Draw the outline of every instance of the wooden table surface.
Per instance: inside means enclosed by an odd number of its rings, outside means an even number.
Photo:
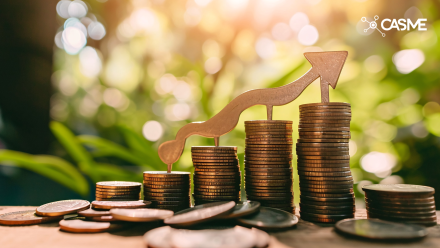
[[[61,248],[79,247],[84,248],[89,247],[98,248],[102,247],[109,248],[123,248],[146,247],[142,237],[145,232],[155,227],[148,224],[137,224],[127,229],[115,232],[108,233],[86,234],[68,233],[59,230],[58,222],[45,224],[26,226],[0,226],[0,248],[29,248],[33,247],[40,248]],[[412,247],[440,247],[440,225],[428,228],[429,232],[429,236],[419,241],[409,242],[408,241],[393,243],[363,240],[342,236],[334,231],[333,225],[327,224],[314,224],[310,222],[300,220],[298,224],[293,228],[277,232],[270,232],[272,239],[269,248],[282,248],[289,247],[300,248],[345,247],[349,248]],[[16,211],[35,209],[35,207],[0,207],[0,214]],[[356,210],[356,218],[366,218],[365,208]]]

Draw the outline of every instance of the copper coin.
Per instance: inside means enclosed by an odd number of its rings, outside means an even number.
[[[389,201],[394,202],[394,201],[406,203],[429,202],[435,201],[434,200],[434,196],[422,197],[403,197],[393,196],[395,197],[376,195],[371,195],[370,192],[367,194],[366,194],[365,198],[370,201],[383,201],[387,202]]]
[[[220,157],[227,156],[225,157],[231,156],[235,156],[237,155],[236,151],[217,151],[199,150],[194,150],[196,151],[192,151],[191,154],[197,156],[222,156]]]
[[[140,199],[140,197],[134,198],[107,198],[95,197],[95,200],[98,201],[135,201]]]
[[[246,175],[245,180],[266,180],[264,179],[273,180],[292,180],[293,176],[290,174],[286,174],[288,175],[276,176],[268,175],[262,176],[258,176]]]
[[[304,139],[300,138],[299,140],[298,138],[298,142],[303,143],[348,143],[349,141],[349,139]]]
[[[270,152],[291,153],[292,151],[292,145],[287,145],[289,146],[279,147],[264,147],[256,146],[258,147],[252,146],[246,146],[245,151],[250,151],[248,152],[255,153],[261,151],[261,152],[272,153]]]
[[[329,139],[339,139],[337,140],[344,139],[350,139],[351,137],[351,135],[316,135],[312,136],[308,135],[302,135],[300,132],[299,137],[302,140],[312,140]]]
[[[339,151],[325,152],[319,151],[321,152],[309,152],[297,151],[296,153],[298,157],[302,159],[302,157],[307,156],[349,156],[349,151]]]
[[[298,125],[298,129],[309,128],[346,128],[350,127],[350,124],[348,123],[301,123]],[[328,131],[322,132],[324,131],[308,132],[302,131],[302,133],[314,133],[333,134],[337,133],[340,134],[350,134],[350,131]]]
[[[246,168],[249,165],[274,165],[274,168],[277,165],[282,166],[280,165],[291,167],[291,161],[270,161],[252,160],[245,160],[244,163]]]
[[[328,181],[322,180],[323,181],[310,180],[306,180],[302,179],[301,178],[300,183],[307,185],[309,184],[320,185],[340,185],[338,184],[347,185],[353,185],[353,180],[332,181]]]
[[[111,222],[118,221],[111,216],[112,215],[107,215],[105,216],[100,216],[90,217],[86,217],[86,220],[90,221],[101,222]]]
[[[292,144],[248,144],[246,145],[246,149],[249,148],[262,148],[279,149],[290,149],[292,148]]]
[[[274,192],[269,193],[251,192],[247,192],[247,195],[253,197],[292,197],[292,193],[290,192],[278,192],[272,193]]]
[[[341,117],[345,118],[350,117],[352,116],[351,112],[315,112],[311,111],[309,112],[300,112],[300,118],[305,118],[324,117]]]
[[[208,156],[210,155],[202,156],[195,156],[193,153],[192,158],[194,160],[233,160],[237,159],[237,155],[227,156]]]
[[[59,222],[60,228],[60,229],[68,232],[81,233],[93,233],[110,231],[122,228],[126,225],[113,223],[105,222],[95,222],[91,221],[75,220],[62,220]]]
[[[398,195],[400,194],[403,195],[412,195],[416,196],[418,195],[420,196],[425,195],[429,196],[434,194],[435,192],[434,188],[426,186],[407,184],[395,184],[391,185],[379,184],[374,184],[372,185],[368,185],[363,187],[364,191],[369,193],[372,192],[372,193],[376,192],[385,194],[386,193]]]
[[[249,120],[244,122],[245,126],[247,125],[258,124],[266,124],[270,125],[281,124],[292,124],[293,122],[294,121],[286,120]]]
[[[144,193],[147,192],[164,193],[177,193],[175,192],[183,193],[188,192],[189,188],[189,185],[188,188],[179,188],[181,187],[174,189],[170,188],[172,189],[155,188],[144,188]]]
[[[119,189],[113,189],[99,188],[95,188],[96,192],[102,192],[117,193],[121,193],[136,192],[140,192],[140,186],[139,188]]]
[[[300,147],[316,148],[333,147],[333,148],[338,147],[345,147],[349,148],[349,144],[348,142],[346,143],[297,143],[296,146],[297,148]]]
[[[208,160],[209,159],[195,159],[193,158],[192,160],[194,164],[199,163],[214,163],[212,164],[219,163],[229,163],[233,164],[234,163],[238,163],[238,159],[220,159],[216,160],[212,159]]]
[[[313,159],[308,159],[300,158],[302,159],[298,159],[298,164],[306,164],[308,167],[310,163],[311,164],[345,164],[350,162],[350,160],[348,159],[326,159],[328,160],[322,159],[317,159],[311,160]]]
[[[226,169],[235,170],[240,168],[241,167],[237,164],[235,165],[194,165],[195,169],[202,169],[200,170],[209,169]]]
[[[284,176],[287,174],[284,172],[253,172],[247,171],[245,176],[247,177],[248,176],[256,177],[269,176]]]
[[[346,167],[350,167],[350,166],[349,162],[343,163],[332,163],[324,164],[312,163],[308,163],[298,162],[297,164],[297,168],[301,167],[302,168],[312,168],[318,170],[322,168],[335,168]]]
[[[215,181],[209,180],[201,180],[199,181],[195,181],[195,185],[197,185],[197,187],[204,185],[207,186],[236,186],[240,183],[238,183],[234,181],[223,181],[213,180]]]
[[[320,167],[322,168],[304,166],[297,166],[298,171],[318,172],[339,172],[350,171],[350,167],[346,166],[347,167]]]
[[[271,158],[267,157],[261,157],[249,156],[245,156],[245,160],[248,161],[260,161],[277,162],[288,162],[292,160],[292,158],[286,157]]]
[[[317,188],[305,187],[300,188],[301,192],[306,191],[306,192],[323,193],[353,193],[353,189],[351,188]]]
[[[355,206],[354,199],[351,199],[351,201],[337,202],[339,201],[317,201],[300,198],[300,202],[306,204],[312,205],[327,206]]]
[[[274,191],[278,190],[283,191],[292,190],[293,185],[289,184],[290,185],[276,186],[264,186],[246,185],[245,187],[246,191],[258,191],[267,190]]]
[[[436,209],[435,205],[390,205],[386,205],[378,203],[378,204],[366,202],[366,207],[378,208],[389,211],[427,211],[434,210]]]
[[[268,145],[277,144],[288,144],[292,145],[293,143],[293,141],[291,140],[283,140],[285,141],[277,140],[257,141],[253,141],[245,140],[245,142],[246,146],[251,145],[260,145],[264,144]]]
[[[229,196],[238,197],[238,194],[241,192],[211,192],[199,191],[195,190],[194,193],[195,194],[199,196]]]
[[[378,200],[374,200],[366,198],[365,201],[370,205],[383,205],[396,206],[400,205],[405,206],[428,206],[436,204],[434,200],[428,201],[401,201],[403,200],[396,201]]]
[[[192,146],[191,149],[192,151],[199,150],[205,150],[222,151],[220,150],[229,151],[236,151],[237,149],[237,147],[235,146]]]
[[[435,214],[428,216],[420,216],[408,215],[410,216],[404,215],[393,215],[389,214],[375,213],[370,210],[371,211],[367,211],[367,216],[370,218],[376,218],[389,220],[408,221],[436,221],[437,219],[436,214]]]
[[[247,130],[246,133],[246,138],[251,138],[247,136],[257,136],[274,135],[279,135],[283,136],[287,138],[292,138],[292,130],[286,131],[268,130],[267,131],[263,130],[259,130],[251,131]]]
[[[100,182],[96,183],[96,187],[98,188],[115,189],[122,189],[135,188],[139,188],[141,187],[141,183],[135,182],[117,181],[103,181],[105,182]]]
[[[176,213],[175,215],[165,220],[164,223],[169,225],[176,226],[188,226],[201,223],[207,221],[216,217],[220,215],[225,214],[232,211],[236,204],[235,202],[232,201],[228,202],[219,202],[201,205],[196,206],[193,208]]]
[[[264,164],[253,164],[247,163],[246,165],[245,163],[245,168],[251,169],[252,168],[257,169],[261,168],[265,169],[274,168],[282,168],[287,169],[292,168],[291,164],[268,164],[270,165]],[[258,175],[258,172],[257,174],[254,175]],[[253,174],[255,173],[250,173]]]
[[[309,107],[314,108],[326,106],[342,106],[351,107],[351,105],[350,103],[340,102],[327,102],[321,103],[321,102],[319,103],[313,103],[303,104],[299,106],[300,109]]]
[[[336,184],[320,185],[308,184],[300,183],[300,188],[303,189],[307,188],[320,189],[349,189],[353,188],[353,186],[352,184],[348,185],[340,184]]]
[[[263,154],[292,154],[292,150],[290,149],[285,150],[281,149],[267,150],[267,148],[256,149],[252,148],[246,148],[245,151],[245,153],[254,154],[252,153]]]
[[[158,196],[154,196],[146,195],[144,198],[144,200],[153,201],[184,201],[189,199],[189,197],[188,195],[184,196],[165,197]]]
[[[300,120],[302,121],[303,120],[337,120],[346,120],[350,121],[351,120],[351,116],[322,116],[324,115],[318,116],[302,116],[304,115],[300,116]]]
[[[197,188],[202,189],[200,188],[206,189],[217,190],[224,189],[228,190],[233,189],[237,189],[238,187],[238,185],[204,185],[199,183],[198,185],[197,183]]]
[[[190,174],[189,172],[173,171],[169,173],[166,171],[144,171],[143,174],[145,178],[145,176],[152,177],[168,177],[166,178],[173,177],[181,177],[186,178],[190,176]]]
[[[339,172],[316,172],[302,171],[298,171],[298,175],[302,176],[319,177],[338,177],[351,176],[351,171]]]
[[[248,226],[256,227],[262,229],[281,229],[291,227],[298,223],[298,218],[294,215],[290,213],[280,210],[272,208],[264,207],[260,207],[260,211],[256,214],[247,216],[237,219],[238,222],[243,225]]]
[[[110,211],[113,217],[118,220],[133,222],[148,222],[166,219],[174,215],[173,211],[168,210],[154,209],[112,209]]]
[[[223,181],[228,180],[233,180],[241,178],[239,173],[235,173],[232,175],[200,175],[197,173],[195,173],[193,177],[194,180],[214,180],[219,180]]]
[[[385,210],[380,208],[366,207],[367,211],[374,213],[391,216],[395,215],[402,216],[432,216],[436,214],[436,210],[418,211],[395,211]]]
[[[239,198],[239,196],[237,195],[228,195],[224,196],[216,195],[206,195],[194,194],[193,197],[201,199],[215,199],[219,201],[234,200],[238,200]]]
[[[305,209],[313,211],[316,210],[334,210],[334,211],[338,210],[342,211],[343,210],[352,210],[354,214],[355,210],[355,206],[351,205],[352,204],[345,206],[328,206],[322,205],[306,204],[302,202],[300,202],[299,205],[300,205],[300,209]]]
[[[144,191],[144,196],[152,196],[169,197],[173,197],[188,196],[188,192],[181,192],[165,193],[158,193],[154,192]]]
[[[265,134],[263,135],[246,135],[246,138],[253,139],[281,139],[292,138],[292,135],[288,135],[276,134],[277,135],[271,134]]]
[[[219,163],[215,162],[211,163],[212,162],[207,163],[203,162],[199,163],[197,162],[193,162],[193,165],[196,166],[237,166],[238,164],[238,160],[234,161],[236,162],[224,163]]]
[[[300,108],[300,112],[301,114],[308,113],[345,113],[351,113],[351,108],[347,107],[342,107],[344,108],[318,108],[320,109],[314,108]]]
[[[140,191],[138,192],[110,192],[100,191],[96,191],[96,195],[109,196],[132,196],[139,195]]]
[[[224,175],[233,176],[237,175],[238,171],[231,171],[233,172],[227,171],[222,171],[216,170],[218,171],[196,171],[196,174],[199,175],[211,176]]]
[[[301,195],[300,198],[301,199],[313,201],[328,202],[354,202],[354,197],[351,196],[347,197],[315,197],[311,196]]]
[[[238,188],[221,188],[223,187],[215,188],[206,188],[196,187],[198,188],[194,188],[194,191],[200,192],[215,193],[223,193],[230,192],[232,193],[240,191]]]
[[[300,213],[301,219],[308,221],[314,222],[329,223],[334,223],[340,220],[350,218],[354,218],[354,214],[333,215],[329,215],[315,214],[303,213],[301,210]]]
[[[78,216],[89,217],[95,217],[106,216],[110,215],[110,212],[108,211],[103,211],[95,210],[91,208],[78,212]]]
[[[254,182],[246,181],[246,186],[258,186],[262,187],[279,186],[288,186],[286,182],[285,181],[279,182],[265,182],[267,183]]]
[[[137,201],[93,201],[92,204],[92,208],[97,209],[104,209],[123,208],[142,208],[147,207],[152,203],[148,201],[139,200]]]
[[[348,127],[315,127],[313,128],[299,128],[299,131],[302,132],[317,132],[317,131],[321,132],[332,131],[330,132],[339,131],[350,131],[350,128]]]
[[[201,169],[196,167],[194,171],[198,173],[202,172],[202,173],[206,172],[207,173],[217,173],[215,172],[222,173],[235,173],[233,174],[239,173],[239,169],[238,167],[231,169],[225,169],[221,168],[213,169]]]
[[[337,198],[340,197],[354,197],[354,193],[341,193],[337,194],[325,193],[316,193],[304,191],[300,193],[302,194],[301,195],[307,196],[318,197],[322,197],[326,198],[333,197]]]
[[[351,106],[347,105],[331,105],[313,106],[304,106],[300,105],[299,107],[300,111],[313,110],[319,110],[336,109],[346,109],[350,110],[351,108]]]
[[[61,200],[63,201],[58,201],[45,204],[41,206],[36,209],[36,214],[40,215],[41,216],[59,216],[77,212],[83,210],[88,209],[91,203],[85,200]]]
[[[186,177],[168,177],[170,178],[164,177],[148,177],[144,176],[144,183],[149,181],[156,182],[162,182],[175,181],[188,182],[190,180],[190,176],[189,175]]]
[[[290,168],[245,168],[245,171],[248,172],[277,172],[292,173],[292,167],[288,167]]]
[[[188,185],[189,183],[189,181],[144,181],[143,183],[144,187],[146,185]]]
[[[58,221],[64,218],[62,217],[64,216],[40,216],[36,215],[36,211],[34,210],[23,210],[25,211],[21,211],[11,212],[0,215],[0,224],[5,225],[13,226],[14,225],[31,225],[45,223]]]

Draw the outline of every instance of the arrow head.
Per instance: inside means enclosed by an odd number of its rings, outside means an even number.
[[[313,69],[317,70],[320,76],[321,80],[329,84],[333,89],[335,88],[342,69],[348,55],[348,51],[333,51],[331,52],[309,52],[304,54],[306,58],[312,65]]]

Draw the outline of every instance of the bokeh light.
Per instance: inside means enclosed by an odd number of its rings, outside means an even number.
[[[391,154],[387,153],[375,152],[375,151],[367,154],[362,157],[360,161],[361,165],[364,170],[368,172],[373,173],[377,176],[383,178],[390,175],[393,168],[396,164],[397,162],[396,157]]]
[[[163,130],[162,126],[159,122],[155,121],[148,121],[143,125],[142,132],[145,138],[150,141],[155,141],[159,140],[162,136],[163,134]]]
[[[425,58],[424,54],[421,50],[417,49],[409,49],[407,50],[403,50],[398,52],[394,54],[392,59],[398,71],[403,74],[407,74],[413,71],[423,64],[425,60]]]
[[[318,30],[314,26],[310,25],[307,25],[302,28],[301,29],[298,34],[298,41],[302,44],[308,46],[314,45],[318,40],[319,36]]]

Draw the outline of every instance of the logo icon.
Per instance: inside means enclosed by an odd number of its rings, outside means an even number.
[[[366,18],[367,17],[363,17],[361,18],[362,22],[366,22],[369,23],[369,27],[366,29],[364,29],[364,32],[366,32],[370,29],[375,29],[380,32],[383,37],[387,36],[384,34],[386,33],[384,33],[378,29],[378,25],[376,21],[380,18],[379,17],[377,14],[375,17],[374,15],[374,21],[369,22]]]

